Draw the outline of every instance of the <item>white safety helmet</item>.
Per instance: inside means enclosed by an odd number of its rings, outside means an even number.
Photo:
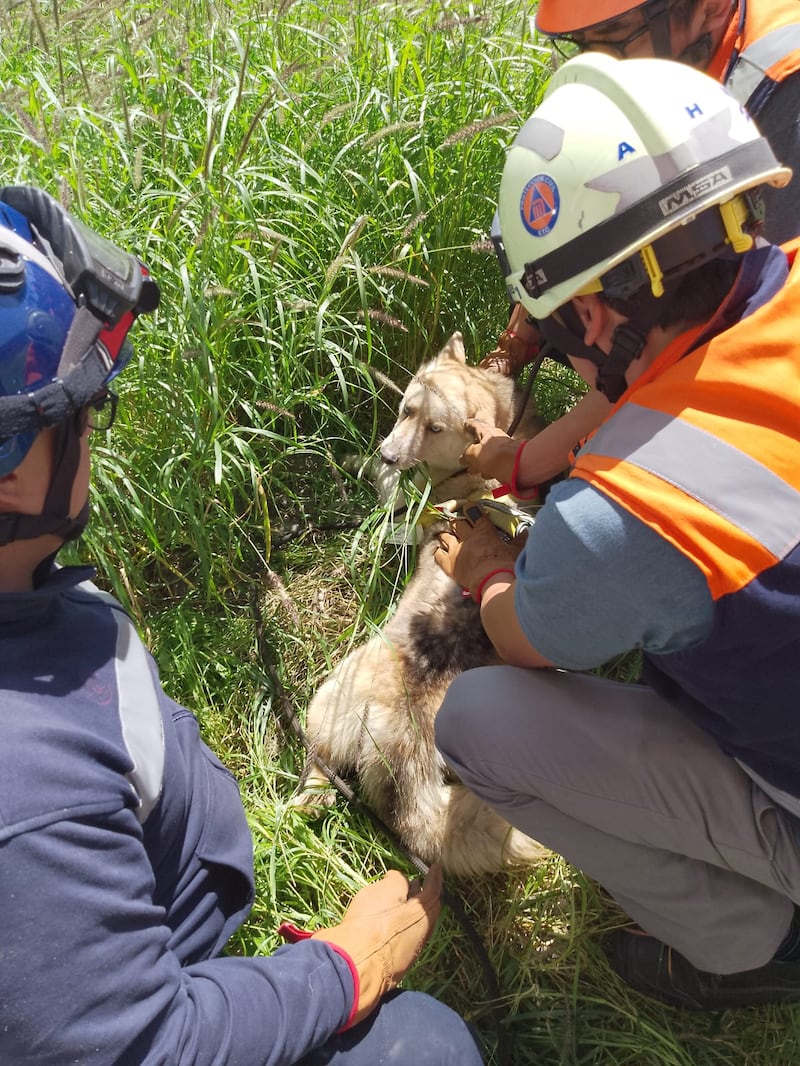
[[[568,61],[552,77],[540,106],[519,132],[507,154],[492,235],[511,299],[524,305],[535,319],[544,319],[576,295],[600,291],[625,298],[647,285],[655,296],[661,295],[665,283],[713,256],[751,248],[758,219],[757,205],[745,192],[763,183],[784,187],[793,173],[777,162],[769,145],[736,101],[712,78],[683,64],[661,59],[618,60],[604,54],[586,53]]]

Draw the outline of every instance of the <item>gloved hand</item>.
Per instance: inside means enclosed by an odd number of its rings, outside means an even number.
[[[538,353],[540,345],[540,335],[537,327],[528,321],[528,311],[520,304],[515,304],[510,316],[508,326],[500,335],[496,349],[485,357],[479,364],[480,368],[494,371],[508,376],[517,377],[526,365],[534,359]]]
[[[526,537],[521,535],[510,540],[504,539],[494,524],[483,515],[473,523],[466,519],[458,519],[452,525],[451,530],[438,534],[438,545],[434,552],[434,560],[444,572],[463,588],[468,589],[476,602],[480,602],[484,582],[495,572],[508,571],[513,578],[515,562],[524,545]]]
[[[502,483],[510,484],[514,469],[515,458],[521,442],[510,437],[503,430],[478,419],[470,419],[465,422],[465,429],[475,438],[475,443],[468,445],[461,457],[461,461],[470,473],[479,475],[487,480],[494,479]]]
[[[380,880],[361,889],[352,900],[338,926],[315,932],[312,938],[325,941],[338,948],[351,960],[358,974],[357,1004],[349,1025],[356,1025],[375,1009],[383,995],[397,986],[413,963],[432,933],[439,915],[442,880],[441,866],[433,864],[421,888],[417,880],[410,883],[402,873],[396,870],[390,871]]]

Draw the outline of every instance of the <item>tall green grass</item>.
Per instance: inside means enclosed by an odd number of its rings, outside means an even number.
[[[285,689],[298,712],[331,664],[386,616],[404,580],[409,559],[386,543],[372,490],[344,468],[348,455],[369,453],[391,420],[397,386],[457,328],[474,357],[490,349],[507,316],[501,280],[485,244],[506,143],[534,107],[551,68],[551,53],[532,33],[530,11],[517,0],[385,3],[211,1],[26,2],[6,5],[0,37],[0,131],[4,183],[39,183],[107,235],[140,254],[163,287],[162,308],[135,328],[137,356],[121,380],[122,412],[109,440],[95,440],[94,522],[78,551],[132,610],[156,655],[168,691],[198,712],[205,734],[240,779],[256,845],[259,901],[234,950],[268,953],[280,918],[312,923],[335,920],[345,898],[369,876],[406,860],[362,817],[344,805],[311,822],[288,806],[303,756],[279,723],[278,706],[260,661],[253,607],[257,603]],[[507,1063],[789,1066],[799,1058],[800,1013],[786,1008],[686,1018],[633,996],[610,975],[598,946],[601,932],[623,919],[597,888],[556,857],[528,874],[453,885],[489,951],[501,991],[494,1004],[473,947],[450,914],[409,981],[444,998],[477,1025],[491,1062],[498,1062],[498,1007]],[[539,385],[540,401],[550,416],[570,400],[571,381],[554,375]]]

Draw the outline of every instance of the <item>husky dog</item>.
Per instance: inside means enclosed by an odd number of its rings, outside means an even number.
[[[466,789],[448,769],[434,745],[434,719],[450,681],[463,670],[500,661],[482,627],[478,606],[434,563],[435,533],[429,528],[418,550],[416,570],[384,630],[342,660],[319,688],[308,707],[306,729],[314,753],[336,772],[356,771],[364,799],[414,853],[427,862],[440,861],[451,875],[472,875],[496,872],[510,865],[534,864],[546,849],[514,829]],[[424,465],[432,484],[431,499],[464,501],[488,490],[488,483],[463,469],[459,459],[471,439],[463,424],[473,417],[507,429],[517,413],[522,399],[511,378],[466,364],[462,335],[455,332],[437,356],[418,370],[402,397],[397,422],[379,449],[383,463],[396,471]],[[334,802],[329,782],[311,756],[302,789],[293,802],[300,807]],[[516,436],[531,436],[542,424],[535,414],[525,412]]]

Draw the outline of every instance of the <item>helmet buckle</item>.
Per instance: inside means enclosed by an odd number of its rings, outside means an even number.
[[[746,197],[740,195],[720,205],[719,209],[727,237],[734,251],[738,253],[749,251],[754,245],[754,236],[745,230],[745,224],[751,221],[751,216]]]
[[[650,287],[653,297],[658,298],[664,295],[664,286],[663,281],[664,275],[660,267],[653,245],[647,245],[640,250],[641,260],[650,282]]]
[[[525,290],[532,298],[539,298],[549,286],[545,272],[538,267],[536,263],[533,262],[525,264],[521,280]]]

